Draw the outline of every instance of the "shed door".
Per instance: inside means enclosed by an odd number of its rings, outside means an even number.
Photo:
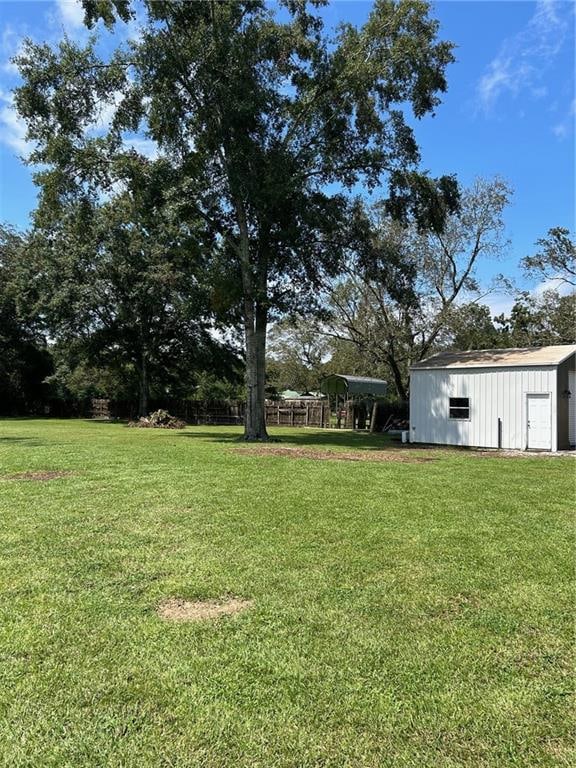
[[[551,450],[552,427],[551,418],[550,394],[527,394],[527,445],[528,449],[543,450]]]
[[[570,445],[576,445],[576,372],[572,371],[569,374],[569,388],[571,395],[569,402],[569,439]]]

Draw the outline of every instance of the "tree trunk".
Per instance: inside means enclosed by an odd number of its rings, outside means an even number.
[[[403,379],[400,369],[395,360],[392,356],[388,355],[388,363],[391,369],[394,379],[395,387],[399,398],[405,402],[408,398],[408,389]]]
[[[268,440],[265,416],[265,365],[267,314],[266,309],[260,304],[247,299],[245,303],[245,313],[246,377],[246,384],[247,394],[244,439],[251,441],[263,441]]]
[[[242,198],[238,196],[235,201],[235,206],[239,231],[239,249],[242,280],[246,358],[246,409],[244,439],[251,441],[268,441],[265,418],[265,409],[266,337],[268,313],[267,306],[267,293],[268,261],[265,253],[260,248],[256,265],[251,261],[250,240],[246,211]]]

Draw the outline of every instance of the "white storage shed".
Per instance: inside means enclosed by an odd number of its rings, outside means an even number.
[[[485,350],[441,353],[412,366],[410,385],[410,438],[411,442],[524,450],[542,450],[553,451],[571,448],[576,442],[576,344],[533,348]]]

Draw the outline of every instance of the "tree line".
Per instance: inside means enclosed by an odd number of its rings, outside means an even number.
[[[324,314],[320,317],[292,317],[275,326],[271,334],[269,369],[277,389],[317,390],[322,377],[332,372],[381,377],[389,382],[391,392],[402,401],[408,400],[410,365],[446,348],[459,350],[522,347],[576,343],[575,244],[566,228],[553,228],[535,244],[534,252],[522,259],[521,266],[527,275],[541,280],[541,290],[533,293],[519,290],[502,276],[484,288],[476,278],[476,269],[484,260],[504,255],[507,249],[502,215],[512,190],[500,179],[477,180],[470,189],[462,190],[460,209],[448,217],[442,232],[420,232],[385,220],[371,230],[382,261],[366,267],[359,255],[353,253],[341,275],[324,287]],[[511,309],[505,313],[494,314],[486,303],[494,290],[510,297]],[[396,266],[390,271],[390,248],[396,251]],[[403,284],[398,290],[398,263]]]
[[[280,384],[278,344],[302,349],[358,372],[389,375],[400,398],[407,394],[409,365],[445,344],[454,344],[489,324],[477,299],[475,269],[479,260],[499,253],[503,246],[502,212],[511,192],[502,180],[481,180],[465,191],[450,173],[434,179],[420,169],[420,154],[411,124],[439,107],[454,45],[438,38],[438,24],[423,0],[376,0],[365,24],[325,28],[321,0],[282,0],[274,7],[261,0],[208,1],[146,0],[138,5],[143,19],[139,35],[106,56],[99,45],[99,30],[130,22],[136,6],[128,0],[84,0],[85,24],[95,32],[85,46],[66,38],[55,47],[26,41],[15,61],[23,81],[15,91],[15,105],[27,126],[38,199],[30,230],[22,234],[3,226],[0,245],[0,310],[2,314],[0,384],[2,397],[33,400],[47,385],[66,393],[138,393],[140,413],[145,413],[150,395],[236,394],[242,377],[247,405],[245,439],[267,439],[263,405],[268,387]],[[516,343],[522,326],[533,344],[541,339],[532,332],[537,312],[545,313],[550,334],[570,335],[560,329],[574,307],[558,295],[558,321],[528,296],[519,298],[512,316],[493,326],[499,342]],[[534,271],[558,269],[573,277],[574,245],[566,229],[550,231],[525,266]],[[144,154],[134,138],[145,134],[153,151]],[[319,366],[302,356],[301,371]],[[266,350],[272,326],[272,350]]]

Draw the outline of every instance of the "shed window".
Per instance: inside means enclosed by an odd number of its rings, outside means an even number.
[[[449,399],[449,415],[450,419],[470,419],[470,402],[469,398],[454,397]]]

